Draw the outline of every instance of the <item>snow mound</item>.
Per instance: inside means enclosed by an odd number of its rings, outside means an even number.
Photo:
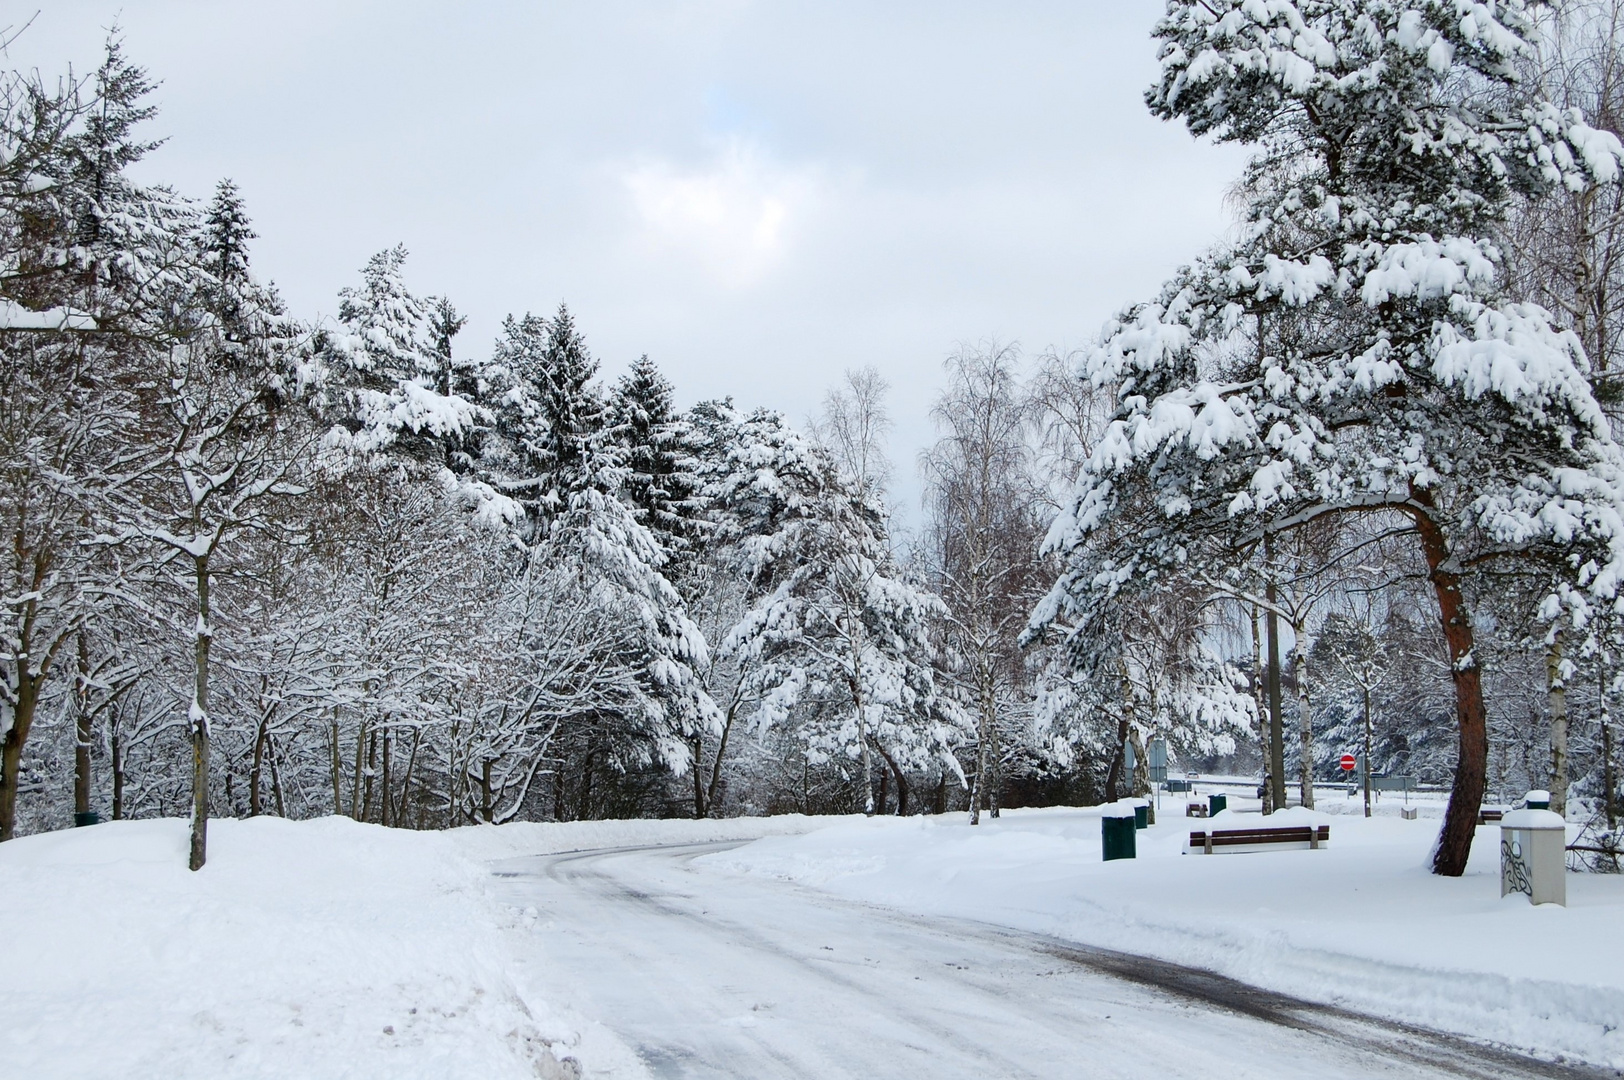
[[[212,822],[208,865],[195,874],[186,870],[187,824],[176,819],[121,822],[21,838],[0,846],[0,872],[10,917],[4,950],[8,976],[0,987],[7,1075],[34,1079],[161,1076],[170,1080],[263,1077],[569,1077],[575,1070],[550,1044],[570,1042],[575,1033],[522,997],[506,974],[500,912],[484,896],[487,869],[463,857],[448,836],[383,829],[337,817],[302,822],[260,818]]]

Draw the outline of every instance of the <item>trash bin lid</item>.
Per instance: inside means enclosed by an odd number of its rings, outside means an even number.
[[[1553,811],[1541,809],[1520,809],[1506,812],[1499,823],[1502,829],[1528,829],[1532,830],[1565,828],[1565,822],[1562,816]]]

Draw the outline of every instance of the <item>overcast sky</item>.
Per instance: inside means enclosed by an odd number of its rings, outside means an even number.
[[[1156,70],[1149,33],[1163,0],[1056,0],[1052,2],[690,2],[412,3],[51,0],[11,51],[12,63],[52,71],[94,67],[107,26],[122,25],[128,54],[161,82],[154,133],[169,137],[142,173],[204,198],[222,175],[239,183],[259,233],[254,260],[302,317],[336,310],[336,296],[374,251],[404,242],[413,291],[447,295],[470,317],[458,349],[488,351],[504,313],[549,312],[567,300],[610,378],[646,351],[675,383],[682,403],[724,394],[806,418],[845,369],[873,363],[892,384],[898,495],[916,517],[915,455],[932,438],[928,412],[946,355],[962,342],[1017,341],[1029,355],[1084,343],[1120,304],[1144,296],[1226,227],[1223,193],[1241,159],[1150,117],[1140,96]]]

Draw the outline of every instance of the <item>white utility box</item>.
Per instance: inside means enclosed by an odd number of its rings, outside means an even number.
[[[1501,896],[1517,891],[1527,894],[1532,904],[1553,903],[1565,907],[1565,822],[1562,816],[1548,809],[1525,808],[1506,812],[1501,820]],[[1543,793],[1531,792],[1529,802],[1537,802],[1535,796]]]

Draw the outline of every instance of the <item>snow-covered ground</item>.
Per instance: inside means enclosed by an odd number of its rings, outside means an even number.
[[[723,1016],[706,1046],[731,1046],[724,1032],[747,1029],[765,1056],[798,1008],[838,1026],[845,952],[862,972],[879,963],[907,985],[937,969],[956,939],[950,925],[874,923],[849,909],[809,905],[791,881],[833,894],[828,903],[855,901],[998,924],[1212,969],[1258,986],[1557,1055],[1622,1066],[1624,878],[1570,875],[1566,910],[1497,896],[1495,828],[1481,830],[1470,873],[1457,881],[1432,877],[1424,867],[1442,804],[1423,801],[1420,821],[1401,821],[1391,798],[1374,821],[1336,814],[1327,850],[1205,856],[1180,854],[1192,824],[1167,798],[1161,824],[1140,835],[1138,860],[1101,863],[1098,810],[1016,810],[972,830],[962,818],[798,818],[526,824],[422,834],[355,824],[347,819],[218,821],[211,827],[210,864],[197,874],[186,869],[183,821],[126,822],[23,838],[0,846],[0,884],[8,914],[0,944],[0,1054],[8,1075],[35,1077],[556,1077],[648,1075],[645,1039],[699,1039],[679,1006],[718,1010],[746,991],[746,969],[781,991],[776,1022]],[[961,947],[981,958],[953,978],[994,978],[988,987],[933,987],[931,994],[1014,994],[1028,945],[965,941]],[[694,848],[606,862],[557,853],[753,839],[746,846],[699,856]],[[647,934],[692,946],[662,969]],[[1130,993],[1085,980],[1076,983],[1085,1003]],[[653,994],[671,1014],[618,1015]],[[1325,807],[1357,813],[1357,802],[1322,797]],[[527,876],[495,877],[502,866],[522,866]],[[868,975],[850,984],[879,992]]]
[[[1418,800],[1419,820],[1400,819],[1401,798],[1384,797],[1379,816],[1365,820],[1355,800],[1320,796],[1333,839],[1327,849],[1205,856],[1183,853],[1188,832],[1207,823],[1184,817],[1182,797],[1163,797],[1160,824],[1138,834],[1138,859],[1102,863],[1099,810],[1050,809],[1006,812],[1002,819],[971,828],[963,817],[851,820],[799,837],[768,839],[699,860],[699,866],[787,879],[851,898],[924,913],[971,918],[1207,968],[1255,985],[1553,1055],[1624,1068],[1624,900],[1624,876],[1568,875],[1568,907],[1531,907],[1523,896],[1499,897],[1497,827],[1480,827],[1469,870],[1461,879],[1433,877],[1425,868],[1443,804]],[[1247,824],[1261,820],[1255,815],[1229,814]]]
[[[578,1018],[528,994],[511,976],[519,915],[492,897],[489,858],[606,846],[750,837],[811,827],[801,818],[705,822],[624,822],[521,825],[415,834],[331,818],[302,822],[261,818],[211,823],[208,865],[195,874],[186,870],[187,823],[175,820],[121,822],[21,838],[0,846],[0,889],[6,915],[0,929],[0,1057],[7,1077],[82,1078],[365,1077],[547,1078],[574,1075],[566,1057],[587,1055]]]

